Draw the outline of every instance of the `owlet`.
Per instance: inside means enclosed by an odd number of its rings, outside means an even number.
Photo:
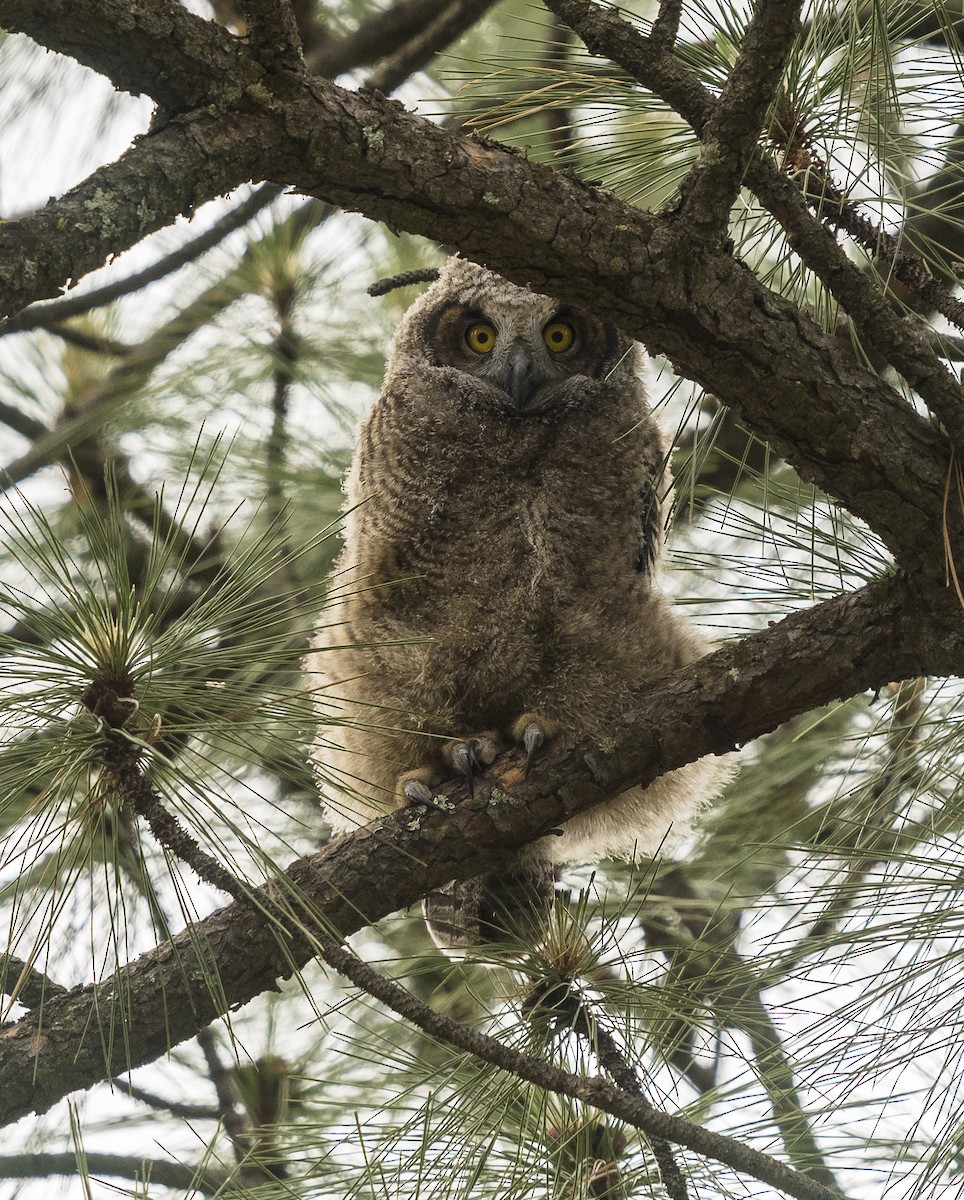
[[[702,655],[704,647],[659,592],[658,576],[668,495],[667,448],[648,407],[638,374],[640,349],[605,320],[519,287],[468,261],[453,259],[405,316],[394,339],[382,391],[363,426],[347,484],[344,550],[309,661],[323,722],[313,756],[322,767],[328,814],[335,831],[346,831],[408,803],[431,803],[432,789],[457,772],[471,777],[515,741],[532,756],[559,731],[602,736],[656,679]],[[551,898],[555,866],[653,852],[671,826],[679,827],[723,785],[729,768],[705,758],[571,819],[564,832],[520,850],[516,868],[446,889],[424,902],[429,927],[440,946],[498,940],[505,924],[531,936]],[[331,714],[351,724],[324,724]]]

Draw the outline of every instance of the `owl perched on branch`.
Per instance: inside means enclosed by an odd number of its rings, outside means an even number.
[[[657,577],[669,488],[665,444],[649,410],[638,375],[640,349],[607,321],[512,284],[471,262],[453,258],[404,318],[394,340],[382,392],[363,426],[347,485],[345,546],[309,667],[320,678],[318,694],[352,725],[324,727],[314,755],[325,771],[328,814],[336,831],[348,830],[406,804],[432,804],[433,789],[456,774],[471,778],[514,742],[531,758],[559,731],[602,737],[654,680],[702,655],[704,647],[660,594]],[[618,795],[569,821],[562,833],[521,850],[515,868],[450,887],[424,904],[430,929],[440,946],[499,940],[504,925],[531,936],[551,899],[555,865],[650,852],[720,788],[728,772],[719,762],[703,760]]]

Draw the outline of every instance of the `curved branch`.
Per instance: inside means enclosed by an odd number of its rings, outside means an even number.
[[[70,318],[111,303],[142,288],[195,261],[208,250],[219,244],[232,232],[242,227],[280,195],[282,189],[275,185],[266,184],[257,189],[218,219],[207,229],[158,259],[149,266],[124,278],[85,292],[30,306],[19,313],[0,322],[0,337],[36,328],[48,328]]]
[[[235,97],[261,77],[262,70],[241,41],[221,26],[198,17],[173,0],[4,0],[2,16],[4,29],[24,33],[43,46],[69,56],[109,78],[119,89],[135,94],[146,93],[171,110],[195,109],[228,91]]]
[[[555,746],[525,779],[520,752],[505,756],[477,783],[471,800],[459,784],[445,790],[459,802],[453,814],[405,810],[339,839],[318,854],[297,861],[264,888],[261,912],[249,902],[229,904],[102,982],[75,989],[0,1033],[0,1125],[48,1107],[68,1093],[152,1060],[230,1010],[273,987],[319,952],[316,928],[345,936],[455,879],[466,879],[503,865],[519,845],[543,835],[574,815],[635,782],[648,783],[657,775],[707,754],[724,752],[817,705],[901,678],[964,669],[964,637],[958,612],[951,603],[943,615],[933,607],[933,598],[913,593],[900,579],[889,579],[826,602],[722,649],[647,691],[633,720],[618,730],[604,754],[595,744]],[[113,1036],[116,1022],[124,1023],[125,1037]]]
[[[828,336],[793,304],[762,286],[740,262],[706,245],[694,255],[693,233],[684,222],[660,221],[567,174],[532,162],[495,145],[448,133],[377,94],[358,94],[315,78],[289,100],[262,97],[262,114],[202,116],[160,129],[63,198],[21,221],[0,226],[0,291],[18,308],[97,264],[194,205],[251,178],[284,179],[329,202],[452,244],[516,282],[595,309],[656,350],[736,411],[747,428],[763,437],[806,478],[839,499],[878,533],[905,568],[943,577],[944,563],[941,517],[949,451],[945,438],[877,376],[848,361]],[[934,361],[933,391],[948,372],[923,340],[918,376]],[[962,539],[960,517],[951,513],[947,536],[954,545]]]
[[[62,288],[182,215],[190,215],[198,205],[262,175],[264,122],[255,117],[224,115],[183,119],[136,140],[122,158],[95,171],[82,184],[35,212],[0,225],[0,311],[5,314],[17,313],[31,302],[53,296]]]

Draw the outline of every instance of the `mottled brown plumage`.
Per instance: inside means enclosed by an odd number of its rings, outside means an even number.
[[[323,708],[360,723],[355,727],[322,726],[315,754],[326,778],[326,802],[333,827],[345,831],[421,796],[460,768],[482,767],[502,745],[530,734],[531,745],[561,729],[601,737],[651,681],[701,655],[704,647],[661,596],[657,583],[668,482],[665,444],[648,408],[638,374],[638,348],[609,324],[512,284],[470,262],[451,260],[437,281],[407,313],[395,338],[381,395],[364,424],[349,478],[344,551],[310,664]],[[569,822],[563,835],[540,842],[520,857],[522,883],[532,878],[535,895],[546,893],[547,865],[650,852],[720,786],[725,770],[705,760],[625,793]],[[427,909],[442,943],[469,942],[488,933],[477,909],[498,881],[462,887]],[[506,894],[509,909],[524,904],[515,885]]]

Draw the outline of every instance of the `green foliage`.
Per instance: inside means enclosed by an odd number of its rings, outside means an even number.
[[[243,230],[177,275],[64,328],[7,338],[0,350],[0,410],[11,467],[34,455],[0,510],[0,904],[4,930],[0,983],[10,1019],[38,971],[43,991],[99,979],[222,903],[140,824],[106,764],[118,740],[131,747],[162,801],[203,848],[253,888],[326,838],[307,755],[316,723],[301,659],[326,596],[355,421],[379,387],[385,344],[414,291],[369,300],[364,288],[377,277],[440,261],[442,250],[282,196]],[[401,915],[356,938],[360,953],[438,1009],[571,1070],[599,1071],[599,1054],[536,995],[578,1001],[617,1042],[654,1103],[776,1154],[818,1180],[831,1167],[848,1195],[940,1196],[962,1174],[961,872],[964,723],[959,683],[920,680],[808,714],[744,751],[742,773],[689,839],[669,844],[658,861],[567,874],[547,942],[453,964],[431,949],[418,914]],[[581,1103],[550,1094],[442,1046],[315,966],[224,1022],[217,1035],[137,1074],[141,1099],[102,1089],[21,1135],[32,1154],[69,1148],[77,1157],[68,1195],[107,1195],[92,1156],[122,1128],[145,1156],[156,1143],[193,1169],[207,1194],[291,1197],[618,1198],[658,1194],[660,1185],[647,1139]],[[960,94],[960,43],[941,5],[814,5],[771,114],[769,146],[797,178],[825,175],[885,233],[899,233],[943,277],[963,241],[959,190],[961,132],[946,125]],[[881,543],[659,361],[648,381],[676,436],[678,495],[668,588],[716,638],[730,638],[892,571]],[[665,103],[567,38],[540,8],[501,5],[411,88],[452,120],[594,179],[636,205],[668,212],[700,145]],[[848,345],[852,332],[771,217],[744,192],[730,220],[737,252],[770,288],[799,302]],[[737,56],[747,5],[686,5],[679,56],[715,94]],[[744,1196],[747,1179],[689,1151],[678,1156],[695,1195]],[[326,5],[333,34],[365,25],[376,5]],[[139,1159],[128,1194],[186,1196],[188,1188],[150,1180]],[[38,102],[57,99],[61,67],[32,62]],[[13,88],[22,54],[4,39],[0,88]],[[50,1194],[24,1177],[1,1196]],[[66,455],[58,436],[70,421],[85,421]],[[844,229],[839,236],[856,259],[868,252]]]

